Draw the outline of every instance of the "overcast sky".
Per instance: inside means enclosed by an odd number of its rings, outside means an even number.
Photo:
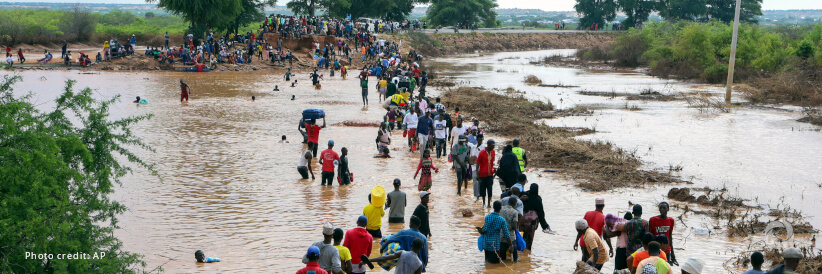
[[[573,10],[575,0],[497,0],[500,8],[542,9],[548,11],[568,11]],[[822,9],[822,0],[763,0],[763,10],[776,10],[799,9]],[[119,3],[140,4],[147,3],[143,0],[77,0],[75,1],[63,0],[0,0],[0,2],[51,2],[74,3],[78,2],[87,3]],[[284,5],[289,0],[279,0],[277,4]]]

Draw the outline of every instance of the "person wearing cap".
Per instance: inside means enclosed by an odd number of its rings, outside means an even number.
[[[626,239],[627,243],[626,252],[628,254],[632,254],[642,247],[642,238],[645,233],[649,232],[648,229],[649,226],[647,221],[641,218],[642,212],[642,206],[638,204],[634,205],[632,212],[634,218],[625,224],[624,229],[626,233],[627,237]]]
[[[390,223],[404,223],[404,213],[406,205],[406,193],[400,190],[401,182],[400,178],[395,178],[393,182],[394,190],[388,193],[387,198],[385,205],[385,209],[388,209],[390,206],[388,222]]]
[[[784,263],[771,270],[765,273],[770,274],[798,273],[797,269],[801,260],[802,260],[804,256],[801,250],[794,248],[786,248],[782,253],[784,259]],[[691,258],[682,266],[683,274],[684,274],[687,266],[688,266],[688,274],[700,274],[702,270],[702,267],[705,263],[700,260]]]
[[[465,188],[467,188],[467,174],[469,166],[470,148],[466,144],[466,139],[464,135],[459,135],[458,140],[460,140],[451,147],[451,156],[456,173],[457,181],[457,195],[461,196],[461,190],[463,187],[463,183],[465,183]]]
[[[501,217],[500,212],[502,208],[502,205],[500,201],[494,201],[493,206],[494,211],[485,216],[483,227],[476,227],[477,231],[483,236],[483,248],[485,255],[485,262],[495,264],[500,263],[501,258],[500,254],[501,242],[501,238],[509,239],[510,237],[508,230],[507,223],[503,217]]]
[[[604,198],[595,198],[595,210],[586,212],[583,218],[587,223],[590,228],[594,231],[601,237],[603,228],[605,224],[605,216],[603,212],[605,205]],[[586,261],[592,254],[589,254],[585,244],[587,244],[582,238],[583,234],[578,234],[577,237],[580,241],[574,243],[573,249],[576,250],[578,245],[583,248],[580,248],[582,255],[582,261]],[[613,250],[610,241],[607,241],[609,248],[609,254],[613,256]]]
[[[307,252],[305,256],[308,260],[305,267],[297,271],[296,274],[307,274],[311,273],[316,274],[328,274],[328,272],[320,267],[318,261],[320,258],[320,249],[313,245],[309,247]]]
[[[575,227],[579,235],[583,235],[582,241],[586,242],[585,248],[588,252],[588,254],[591,254],[589,258],[586,258],[582,261],[594,267],[598,270],[601,270],[602,266],[609,260],[608,254],[605,250],[605,245],[602,240],[600,235],[597,234],[595,230],[590,227],[585,219],[580,219],[575,222]]]
[[[350,273],[364,273],[368,270],[360,265],[361,255],[370,256],[372,249],[373,237],[366,229],[369,219],[365,216],[359,216],[356,223],[358,227],[348,230],[345,234],[345,239],[343,243],[344,247],[348,248],[351,254],[352,272]]]
[[[528,164],[527,155],[525,150],[520,147],[520,140],[515,138],[512,142],[513,148],[512,147],[512,152],[516,155],[518,160],[521,172],[525,172],[525,170]]]
[[[750,257],[751,265],[752,269],[749,270],[741,274],[765,274],[766,272],[762,270],[761,266],[764,262],[764,256],[762,253],[758,252],[753,252]]]
[[[319,144],[319,133],[322,128],[326,128],[326,124],[325,115],[322,116],[323,121],[323,125],[321,126],[316,125],[316,121],[313,119],[308,119],[304,120],[304,127],[306,132],[307,140],[312,142],[316,145],[313,149],[313,157],[317,157],[317,152]]]
[[[365,227],[368,232],[375,238],[381,238],[381,218],[386,214],[382,206],[375,206],[371,204],[371,194],[368,194],[368,200],[369,204],[366,205],[363,210],[363,214],[366,218],[367,224]]]
[[[689,258],[682,266],[681,268],[682,274],[701,274],[704,266],[706,264],[703,260],[696,258]],[[773,274],[770,271],[766,273]],[[784,273],[782,272],[774,272],[777,273]],[[790,273],[794,273],[796,272],[792,272]],[[798,265],[798,260],[797,263]]]
[[[322,168],[321,179],[321,185],[326,185],[327,181],[328,186],[332,186],[335,169],[335,160],[338,164],[340,158],[338,154],[333,150],[334,144],[334,140],[328,140],[328,149],[322,151],[320,155],[319,162]]]
[[[673,239],[672,235],[674,228],[675,222],[673,218],[667,216],[669,208],[668,202],[660,202],[658,206],[660,215],[652,217],[648,220],[649,226],[649,232],[655,235],[663,235],[667,238],[668,242],[667,249],[663,249],[668,255],[668,259],[670,264],[679,265],[675,257],[673,246]]]
[[[425,267],[428,263],[428,245],[426,236],[421,233],[419,229],[421,225],[421,220],[416,216],[411,216],[410,221],[410,228],[408,229],[402,230],[394,234],[383,243],[381,244],[380,253],[381,255],[391,243],[399,243],[402,250],[411,251],[412,243],[418,239],[422,241],[423,245],[419,252],[415,251],[418,255],[423,264],[423,271],[425,271]]]
[[[429,220],[429,213],[428,204],[430,197],[430,193],[426,191],[421,191],[419,195],[420,197],[420,203],[415,209],[412,215],[418,217],[421,222],[419,230],[423,235],[427,237],[431,237],[432,235],[430,231]]]
[[[670,270],[670,266],[665,259],[660,257],[661,252],[660,247],[661,249],[660,243],[655,241],[651,241],[648,245],[648,250],[649,256],[645,259],[638,263],[636,273],[641,274],[645,271],[646,265],[652,265],[655,269],[657,274],[668,274]]]
[[[339,250],[333,246],[333,241],[334,225],[327,221],[323,226],[323,230],[322,231],[324,240],[313,243],[312,246],[319,248],[319,257],[318,262],[320,268],[332,274],[343,274]],[[302,263],[307,264],[309,261],[308,254],[302,258]]]
[[[493,180],[497,170],[494,170],[495,154],[494,148],[496,142],[492,139],[488,139],[486,148],[480,151],[477,156],[478,170],[480,197],[482,197],[483,202],[483,206],[491,207],[492,192]],[[485,201],[487,196],[487,202]]]

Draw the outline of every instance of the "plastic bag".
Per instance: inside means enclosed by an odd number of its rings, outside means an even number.
[[[516,238],[517,250],[520,251],[524,251],[526,247],[526,243],[519,230],[515,230]]]
[[[483,251],[484,243],[484,235],[480,235],[478,238],[478,249],[481,251]]]

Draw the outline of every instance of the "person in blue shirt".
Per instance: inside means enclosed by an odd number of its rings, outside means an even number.
[[[432,132],[433,126],[433,121],[430,116],[431,116],[430,111],[426,112],[424,116],[420,118],[417,126],[417,130],[419,146],[420,155],[422,159],[424,152],[428,147],[429,136]]]
[[[412,216],[410,219],[410,229],[402,230],[391,236],[380,248],[380,253],[383,253],[390,243],[399,243],[402,250],[409,251],[412,249],[412,244],[415,239],[421,239],[423,242],[423,247],[418,254],[419,258],[423,263],[423,272],[425,271],[425,267],[428,263],[428,249],[427,238],[418,230],[421,225],[421,219],[416,216]]]
[[[132,46],[136,46],[136,36],[133,34],[130,40],[130,42]]]
[[[484,220],[484,224],[482,228],[476,227],[478,232],[483,235],[483,249],[485,253],[485,261],[488,263],[496,264],[500,263],[500,241],[501,237],[508,239],[510,238],[506,221],[500,216],[499,212],[501,211],[502,205],[500,201],[494,201],[493,206],[494,212],[487,215]]]

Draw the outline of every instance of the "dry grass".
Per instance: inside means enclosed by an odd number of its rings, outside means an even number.
[[[533,85],[537,85],[542,84],[542,80],[537,77],[538,76],[532,75],[527,75],[523,80],[526,84]]]
[[[485,130],[501,135],[520,139],[522,147],[529,151],[529,162],[537,166],[561,169],[578,181],[580,187],[590,190],[601,191],[621,187],[637,186],[647,183],[658,183],[681,182],[680,180],[669,175],[651,171],[638,170],[641,164],[636,156],[607,142],[577,140],[572,137],[593,132],[589,129],[561,128],[552,127],[534,122],[543,117],[544,113],[551,112],[552,108],[550,103],[528,100],[520,94],[503,95],[475,88],[461,87],[445,91],[441,97],[448,108],[460,107],[463,112],[470,113],[476,118],[486,123]]]

